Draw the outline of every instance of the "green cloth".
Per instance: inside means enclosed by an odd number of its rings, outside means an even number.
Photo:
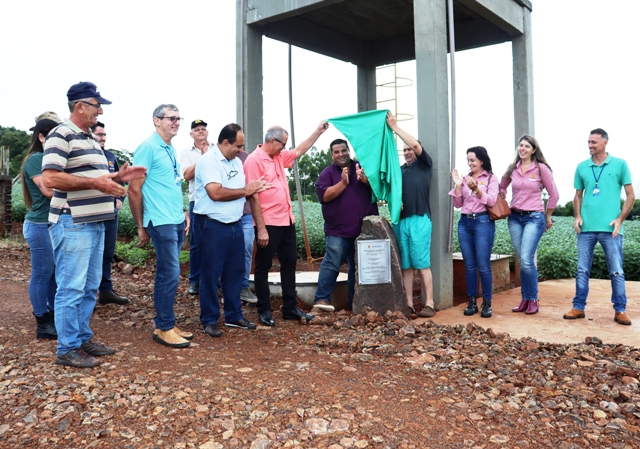
[[[399,223],[402,207],[402,175],[397,150],[397,146],[393,132],[386,122],[387,110],[374,110],[351,115],[333,118],[327,120],[332,124],[347,138],[353,147],[359,163],[365,172],[376,200],[385,200],[389,206],[391,220],[393,224]]]

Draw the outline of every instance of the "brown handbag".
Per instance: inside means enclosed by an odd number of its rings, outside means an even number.
[[[511,210],[508,204],[504,198],[498,193],[495,204],[492,206],[486,206],[487,211],[489,214],[491,220],[498,220],[507,218],[511,214]],[[487,184],[487,189],[488,189],[492,174],[490,175],[489,180]]]

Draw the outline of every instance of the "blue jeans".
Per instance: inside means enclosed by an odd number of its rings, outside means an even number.
[[[194,201],[190,201],[189,206],[189,215],[191,226],[189,234],[190,246],[190,262],[189,283],[200,283],[200,263],[198,258],[197,247],[197,239],[199,234],[197,230],[193,227],[194,219]]]
[[[318,280],[318,285],[314,303],[323,300],[331,303],[331,295],[335,287],[342,263],[346,260],[348,261],[348,294],[349,306],[352,306],[355,284],[355,238],[344,238],[332,236],[326,236],[326,252],[321,264]]]
[[[54,304],[56,288],[54,256],[51,242],[51,238],[48,231],[48,223],[37,223],[25,220],[23,226],[23,234],[30,249],[31,263],[31,277],[28,290],[33,309],[35,316],[39,317],[51,311],[54,311]]]
[[[99,291],[108,292],[113,291],[113,286],[111,278],[111,272],[113,257],[115,253],[118,224],[118,216],[116,211],[115,218],[112,220],[107,220],[103,222],[105,227],[104,248],[101,284],[100,282]]]
[[[251,271],[255,233],[253,223],[253,219],[251,214],[246,214],[242,216],[242,227],[244,235],[244,246],[245,268],[244,278],[242,285],[242,289],[248,289],[250,285],[249,283],[249,279]]]
[[[149,221],[147,231],[152,240],[156,255],[156,273],[154,287],[154,304],[156,312],[155,322],[156,328],[165,331],[172,329],[175,325],[174,303],[179,281],[180,273],[179,256],[184,239],[185,222],[173,225],[172,224],[155,226]]]
[[[212,324],[217,324],[220,316],[220,306],[217,292],[218,280],[220,280],[224,301],[225,322],[234,322],[243,318],[241,307],[240,296],[245,268],[244,243],[244,236],[242,223],[227,224],[211,219],[204,215],[195,214],[195,226],[199,232],[200,240],[198,252],[202,275],[200,285],[200,304],[201,312],[200,317],[203,327]]]
[[[605,254],[607,265],[609,270],[612,288],[612,295],[611,299],[615,312],[625,312],[627,300],[625,285],[625,278],[623,268],[623,236],[619,235],[614,239],[611,232],[582,232],[577,235],[578,257],[578,267],[576,277],[576,294],[573,300],[573,308],[584,311],[589,290],[589,280],[593,257],[594,250],[596,242],[600,242]]]
[[[508,226],[511,239],[520,263],[521,294],[522,300],[538,300],[538,273],[534,259],[537,247],[540,240],[546,229],[546,215],[542,212],[534,212],[525,215],[511,214],[508,218]]]
[[[479,271],[482,288],[482,295],[484,300],[492,300],[492,276],[490,260],[495,234],[495,223],[486,215],[472,218],[462,215],[458,224],[458,237],[464,262],[468,296],[478,296],[477,280]]]
[[[104,226],[102,222],[92,223],[74,224],[71,215],[64,214],[59,217],[58,223],[50,225],[49,230],[55,259],[57,288],[55,300],[55,323],[58,336],[57,355],[63,355],[72,350],[76,349],[92,338],[92,332],[89,326],[90,319],[95,306],[97,290],[101,279],[104,244]]]

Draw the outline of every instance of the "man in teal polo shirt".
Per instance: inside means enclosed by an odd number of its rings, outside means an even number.
[[[154,305],[156,310],[155,325],[153,336],[154,341],[173,348],[187,347],[193,337],[192,333],[182,331],[175,326],[174,304],[180,276],[179,254],[185,237],[189,229],[189,217],[183,206],[181,173],[176,151],[170,141],[177,135],[182,119],[176,106],[169,104],[163,104],[154,109],[153,118],[156,131],[134,151],[134,165],[147,167],[147,178],[131,182],[128,192],[131,212],[138,226],[139,246],[145,246],[152,238],[156,256],[156,273],[154,287]]]
[[[627,301],[623,265],[623,242],[624,220],[631,210],[635,200],[630,171],[625,161],[611,156],[605,151],[609,136],[603,129],[598,128],[591,131],[588,142],[591,158],[579,164],[576,170],[574,181],[576,192],[574,200],[574,212],[575,216],[574,227],[577,233],[578,257],[578,268],[576,276],[576,294],[573,300],[573,309],[562,317],[566,319],[585,318],[584,311],[589,290],[589,279],[595,244],[599,241],[604,251],[612,285],[612,301],[615,313],[613,320],[620,324],[630,325],[631,321],[626,314],[626,305]],[[620,206],[620,195],[623,186],[627,197],[621,210]]]

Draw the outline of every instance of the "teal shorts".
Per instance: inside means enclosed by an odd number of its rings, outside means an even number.
[[[422,216],[415,215],[402,219],[398,224],[393,226],[394,231],[399,247],[401,259],[401,269],[405,270],[410,268],[419,269],[423,269],[430,268],[430,248],[432,228],[432,223],[428,215],[426,214]]]

